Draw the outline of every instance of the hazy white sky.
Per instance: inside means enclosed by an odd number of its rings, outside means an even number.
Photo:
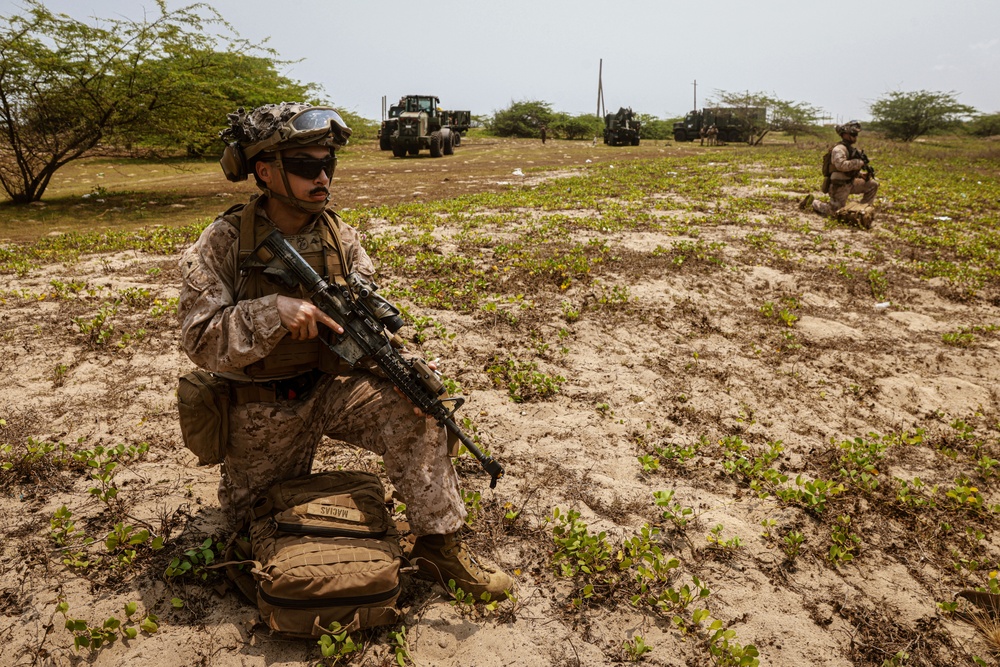
[[[609,111],[625,106],[661,117],[681,115],[692,109],[694,79],[699,107],[716,91],[760,91],[822,107],[835,120],[869,117],[868,104],[889,90],[955,91],[959,101],[985,112],[1000,112],[1000,0],[877,0],[821,3],[810,0],[717,0],[713,2],[652,0],[477,0],[434,2],[391,0],[209,0],[244,38],[265,40],[287,60],[302,60],[283,72],[294,79],[320,84],[333,103],[378,120],[383,94],[392,102],[405,93],[437,94],[445,108],[468,109],[483,116],[524,98],[550,102],[555,110],[576,114],[596,111],[598,63],[603,58],[604,99]],[[47,0],[46,7],[76,18],[157,15],[153,0]],[[18,0],[0,0],[0,15],[20,13]],[[191,3],[166,0],[171,9]]]

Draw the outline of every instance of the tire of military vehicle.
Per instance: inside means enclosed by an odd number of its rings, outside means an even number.
[[[674,135],[674,141],[679,142],[687,141],[687,138],[684,132],[680,130],[675,130]]]
[[[384,134],[379,137],[379,142],[380,150],[386,151],[392,149],[391,140],[391,136]]]
[[[405,147],[401,145],[394,146],[390,146],[394,156],[398,158],[402,158],[406,157],[407,152]]]
[[[434,158],[438,158],[443,156],[443,139],[440,132],[433,132],[430,136],[430,155]]]
[[[445,128],[441,130],[444,156],[451,155],[454,153],[454,148],[453,139],[455,135],[450,129]]]
[[[639,146],[640,144],[640,139],[641,138],[637,137],[631,140],[631,145],[634,146]]]
[[[462,135],[458,132],[452,131],[453,141],[453,146],[456,147],[461,144]]]

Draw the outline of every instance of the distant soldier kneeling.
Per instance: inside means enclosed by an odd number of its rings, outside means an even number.
[[[829,193],[830,199],[829,203],[814,200],[814,196],[809,194],[800,202],[799,209],[804,210],[811,205],[813,211],[825,217],[832,217],[869,230],[874,219],[875,211],[873,204],[879,185],[865,152],[854,147],[861,128],[859,121],[851,121],[835,128],[843,141],[833,146],[824,158],[824,173],[823,193]],[[861,203],[847,202],[850,194],[862,194]]]

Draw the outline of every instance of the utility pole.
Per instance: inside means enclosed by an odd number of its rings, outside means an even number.
[[[694,93],[694,103],[693,110],[697,112],[697,81],[695,80],[693,81]]]
[[[596,114],[598,118],[603,118],[604,101],[602,79],[603,59],[600,59],[599,64],[598,94],[597,101],[597,109]]]

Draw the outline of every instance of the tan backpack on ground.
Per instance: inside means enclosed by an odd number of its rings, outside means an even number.
[[[833,215],[839,220],[850,225],[859,227],[866,230],[870,229],[875,218],[875,207],[871,205],[864,205],[855,201],[850,201]]]
[[[400,614],[395,605],[400,592],[401,551],[395,526],[385,506],[384,488],[377,476],[356,470],[319,473],[279,483],[254,503],[249,526],[250,542],[239,540],[228,551],[227,573],[245,594],[256,602],[263,622],[275,631],[294,637],[320,637],[334,621],[348,631],[396,623]]]

